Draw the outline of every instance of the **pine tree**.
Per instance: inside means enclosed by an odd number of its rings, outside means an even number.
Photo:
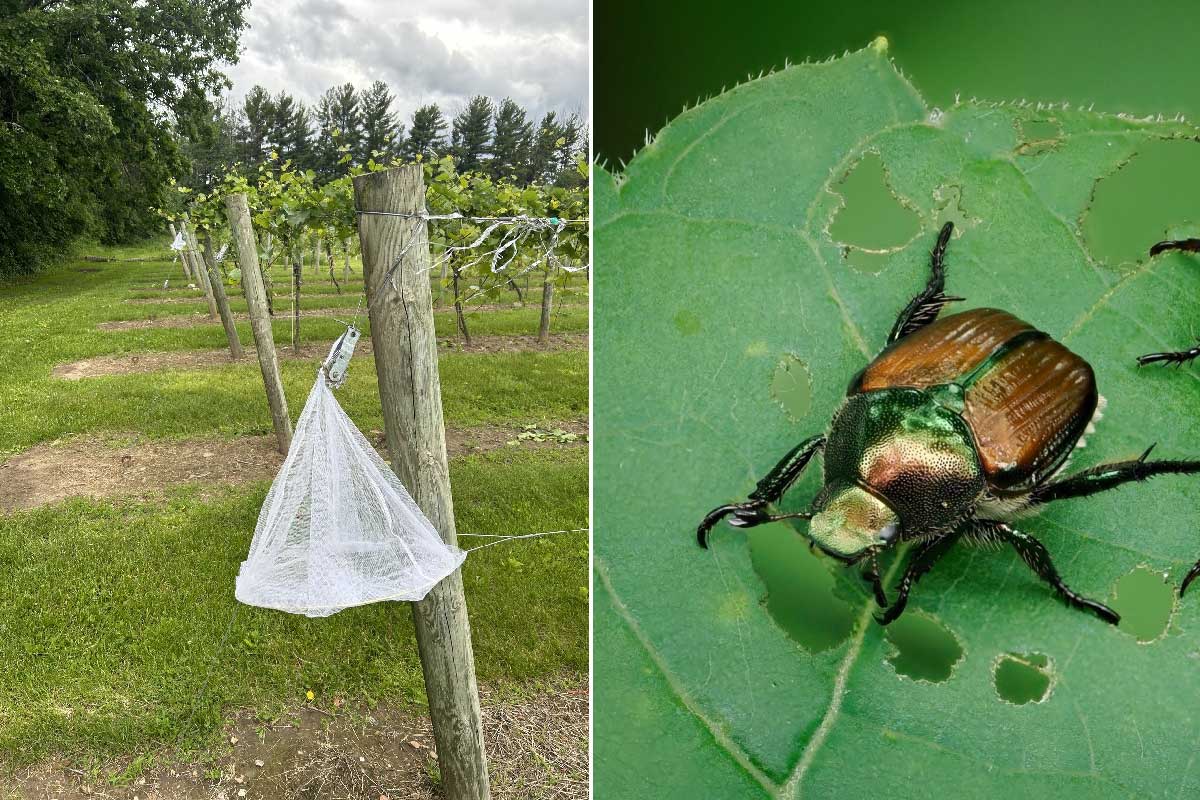
[[[314,155],[315,169],[323,179],[333,179],[345,173],[347,165],[339,164],[343,153],[341,146],[348,146],[351,155],[356,157],[361,146],[363,131],[363,119],[360,107],[360,97],[351,83],[332,87],[322,94],[317,106],[316,115],[318,131]]]
[[[485,159],[490,153],[492,116],[493,110],[492,102],[484,96],[475,96],[455,118],[453,124],[452,152],[455,158],[457,169],[461,172],[470,172],[478,170],[482,167]]]
[[[362,112],[362,133],[359,159],[363,164],[377,153],[382,153],[384,158],[398,154],[403,138],[403,127],[398,117],[391,109],[394,97],[384,82],[377,80],[365,91],[361,94],[360,101]]]
[[[559,139],[565,139],[565,126],[559,122],[556,112],[550,111],[544,115],[533,138],[525,181],[529,183],[552,183],[558,172],[558,152],[561,145]]]
[[[402,146],[402,154],[405,158],[412,159],[419,155],[427,159],[433,154],[440,155],[446,150],[445,132],[447,124],[441,111],[435,103],[419,107],[413,114],[409,135]]]
[[[583,121],[574,112],[561,127],[561,135],[557,143],[555,155],[555,171],[554,184],[570,188],[583,185],[586,181],[579,173],[576,164],[577,155],[586,149],[586,140]]]
[[[285,92],[281,92],[271,100],[274,107],[274,117],[268,142],[277,153],[281,162],[290,160],[301,170],[312,166],[311,152],[312,138],[312,119],[309,110],[301,103]]]
[[[489,162],[489,173],[496,179],[507,177],[521,179],[526,175],[532,135],[532,125],[528,120],[525,110],[510,98],[505,98],[495,113],[494,132],[492,144],[492,158]]]
[[[273,100],[264,87],[256,85],[246,94],[241,111],[242,117],[239,134],[240,143],[242,148],[242,159],[251,172],[265,160],[269,152],[268,143],[276,116],[276,111]]]

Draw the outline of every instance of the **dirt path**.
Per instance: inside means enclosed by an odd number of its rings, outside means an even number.
[[[434,742],[428,718],[412,711],[382,705],[371,709],[343,707],[332,713],[307,706],[291,709],[272,724],[264,724],[250,711],[238,713],[224,727],[225,750],[214,762],[157,766],[125,786],[112,787],[103,778],[127,767],[128,760],[103,766],[99,780],[88,780],[86,772],[59,760],[20,771],[9,785],[0,779],[0,791],[7,797],[71,800],[94,798],[130,800],[303,800],[314,798],[333,800],[429,800],[440,797],[430,776],[434,771]],[[588,795],[588,693],[586,675],[559,679],[555,688],[518,701],[503,701],[485,689],[481,692],[485,740],[491,776],[492,797],[498,800],[583,800]]]
[[[171,315],[147,319],[110,321],[98,323],[96,329],[106,331],[187,328],[206,325],[221,325],[220,320],[209,316],[206,312],[197,311],[190,314]],[[355,316],[355,308],[351,306],[335,308],[300,310],[300,318],[336,317],[348,320]],[[477,312],[485,312],[511,310],[537,307],[529,305],[522,306],[514,304],[480,304],[467,306],[464,311],[468,315]],[[291,313],[280,309],[274,318],[277,322],[291,319]],[[586,307],[586,303],[558,303],[554,308]],[[433,309],[435,314],[455,313],[453,306]],[[247,321],[249,316],[244,312],[234,312],[232,316],[237,321]]]
[[[106,355],[58,365],[51,370],[51,377],[71,381],[97,377],[174,370],[195,370],[216,368],[236,364],[256,364],[256,351],[250,346],[241,362],[232,362],[227,349],[169,351],[165,352],[149,351]],[[473,337],[471,346],[467,347],[457,338],[442,338],[438,340],[440,348],[454,351],[487,353],[536,351],[545,352],[587,348],[588,337],[586,333],[552,334],[547,342],[539,343],[534,335],[516,336],[487,335]],[[332,345],[332,341],[303,344],[298,353],[289,346],[277,345],[277,354],[281,360],[317,360],[326,357]],[[372,351],[370,339],[362,339],[355,349],[355,355],[369,355]]]
[[[233,439],[139,440],[134,434],[123,438],[74,437],[35,446],[0,464],[0,513],[34,508],[74,497],[106,498],[118,496],[153,497],[169,486],[191,483],[234,485],[273,478],[284,459],[275,449],[275,436],[242,437]],[[507,447],[536,448],[586,445],[587,421],[569,421],[545,425],[539,437],[520,439],[522,427],[485,426],[447,430],[447,444],[450,458]],[[367,431],[366,436],[381,449],[383,445],[382,431]],[[548,432],[557,429],[576,436],[575,441],[566,441]]]

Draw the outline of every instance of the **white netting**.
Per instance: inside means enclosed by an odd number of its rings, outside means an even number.
[[[459,567],[467,554],[446,544],[397,478],[337,403],[321,371],[298,421],[289,453],[264,502],[247,559],[243,562],[236,584],[236,598],[244,603],[317,617],[327,616],[346,608],[384,600],[421,600],[435,584]]]

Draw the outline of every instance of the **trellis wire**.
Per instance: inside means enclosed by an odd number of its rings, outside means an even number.
[[[467,216],[457,212],[441,215],[417,212],[392,212],[355,209],[355,214],[398,217],[422,221],[451,220],[455,219],[489,224],[473,242],[467,245],[445,247],[422,274],[432,271],[448,261],[455,253],[476,249],[499,228],[506,225],[514,226],[512,230],[505,233],[497,246],[460,267],[456,272],[461,272],[491,257],[491,274],[497,275],[506,269],[516,256],[518,246],[534,233],[552,232],[551,238],[541,256],[518,274],[504,276],[510,281],[535,269],[544,262],[553,259],[558,267],[570,273],[587,270],[590,266],[569,267],[562,264],[554,255],[559,236],[567,225],[588,223],[587,219],[567,219],[555,217],[531,217],[523,215],[503,217],[479,217]],[[383,282],[392,282],[393,290],[397,288],[394,276],[404,257],[418,240],[414,235],[408,242],[383,277]],[[464,303],[487,291],[490,287],[485,285],[465,299]],[[505,253],[510,250],[512,254],[501,263]]]
[[[471,552],[518,539],[525,539],[536,538],[559,534],[583,532],[589,531],[589,528],[581,528],[513,535],[497,534],[463,533],[457,534],[461,538],[471,537],[496,539],[491,542],[466,549],[465,552]]]

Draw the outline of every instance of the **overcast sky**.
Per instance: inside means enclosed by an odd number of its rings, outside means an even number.
[[[361,89],[377,79],[387,82],[397,97],[395,108],[407,126],[414,108],[435,101],[451,117],[476,93],[499,99],[509,96],[528,109],[535,120],[547,110],[574,112],[588,118],[588,0],[285,0],[254,0],[247,14],[249,29],[243,33],[241,61],[226,70],[233,83],[232,100],[238,104],[250,88],[259,83],[273,93],[284,89],[310,105],[330,86],[351,82]]]

